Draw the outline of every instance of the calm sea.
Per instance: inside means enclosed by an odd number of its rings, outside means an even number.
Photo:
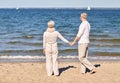
[[[6,58],[11,57],[18,58],[22,58],[26,57],[27,58],[31,58],[35,57],[37,58],[44,57],[42,53],[42,47],[43,43],[42,42],[43,36],[43,32],[46,30],[47,26],[47,22],[50,20],[54,20],[56,24],[55,26],[58,31],[67,39],[70,41],[74,41],[73,40],[76,35],[78,31],[79,26],[81,22],[79,18],[81,12],[88,12],[88,21],[89,21],[91,25],[90,40],[91,41],[89,49],[89,58],[94,59],[102,59],[100,60],[107,59],[112,59],[117,60],[115,59],[120,59],[120,9],[94,9],[90,11],[87,11],[83,9],[18,9],[20,10],[12,9],[0,9],[0,54],[1,58]],[[75,58],[78,54],[77,53],[77,44],[73,47],[70,46],[58,39],[59,45],[59,57]]]

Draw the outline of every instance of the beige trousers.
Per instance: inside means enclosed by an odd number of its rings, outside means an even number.
[[[51,74],[54,73],[54,75],[59,75],[58,66],[58,60],[57,62],[58,52],[57,43],[51,44],[46,43],[46,65],[47,75],[49,76],[53,75]]]
[[[85,73],[86,72],[86,68],[88,68],[90,70],[94,69],[96,67],[90,63],[87,59],[88,53],[88,44],[80,44],[79,43],[78,48],[79,59],[81,63],[81,73]]]

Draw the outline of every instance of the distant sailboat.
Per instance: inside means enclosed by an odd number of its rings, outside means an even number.
[[[87,10],[91,10],[91,7],[89,6],[88,5]]]
[[[19,7],[17,7],[16,10],[19,10]]]

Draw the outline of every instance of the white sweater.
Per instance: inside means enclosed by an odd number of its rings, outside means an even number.
[[[43,39],[43,48],[46,48],[46,43],[52,44],[56,43],[58,38],[59,38],[63,41],[67,43],[69,43],[68,39],[67,41],[58,31],[50,32],[46,32],[48,31],[44,32]]]
[[[80,37],[79,41],[78,42],[79,44],[84,43],[89,43],[90,41],[89,40],[90,26],[89,22],[87,21],[85,21],[81,23],[79,27],[79,30],[77,36]]]

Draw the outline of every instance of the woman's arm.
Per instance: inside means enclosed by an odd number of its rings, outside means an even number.
[[[71,43],[66,39],[58,32],[58,38],[59,38],[66,43]]]

